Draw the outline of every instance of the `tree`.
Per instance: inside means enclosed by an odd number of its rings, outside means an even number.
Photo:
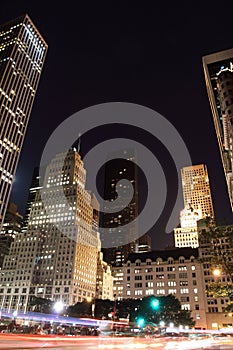
[[[233,261],[232,257],[233,251],[233,225],[217,225],[215,221],[210,218],[205,219],[207,220],[203,220],[197,225],[202,228],[199,234],[199,239],[201,251],[204,252],[203,259],[202,257],[201,262],[206,262],[210,263],[211,267],[212,273],[216,280],[214,282],[210,282],[206,290],[207,295],[213,297],[228,297],[230,301],[227,306],[225,310],[229,312],[229,311],[233,311]],[[225,275],[227,281],[223,282],[220,275]]]
[[[107,319],[109,314],[113,312],[114,308],[114,301],[108,300],[109,299],[104,300],[100,299],[96,299],[95,302],[95,317],[98,318],[103,318]]]
[[[89,302],[87,301],[79,302],[74,305],[68,307],[66,312],[69,316],[78,317],[88,317],[92,316],[92,306],[93,302],[95,304],[94,313],[95,317],[100,319],[104,318],[108,318],[108,314],[112,312],[114,307],[114,302],[109,300],[96,299]]]
[[[53,303],[50,299],[46,299],[41,297],[32,296],[29,303],[29,307],[34,311],[37,312],[46,313],[50,313],[52,310]]]
[[[140,300],[136,299],[132,299],[130,298],[128,299],[124,299],[120,301],[118,301],[116,307],[117,311],[116,314],[117,318],[129,318],[130,321],[134,321],[135,319],[136,314],[140,304]]]
[[[139,306],[135,313],[135,319],[136,321],[141,318],[145,320],[145,322],[151,322],[155,324],[159,325],[162,320],[166,325],[172,322],[176,326],[180,325],[180,324],[189,326],[193,326],[195,323],[192,318],[190,312],[185,310],[181,310],[181,305],[179,301],[175,296],[171,295],[166,296],[157,297],[153,296],[146,297],[139,301]]]
[[[92,315],[91,304],[90,302],[84,301],[82,302],[78,302],[74,305],[68,307],[66,311],[67,314],[72,317],[89,317]]]

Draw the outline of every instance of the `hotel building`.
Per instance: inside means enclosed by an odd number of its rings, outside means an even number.
[[[181,309],[191,311],[191,315],[194,319],[196,323],[195,327],[200,328],[206,328],[206,317],[204,288],[202,274],[202,266],[198,259],[198,250],[190,248],[181,248],[177,249],[160,251],[153,251],[145,253],[134,253],[129,255],[123,267],[123,298],[141,298],[152,295],[159,296],[163,296],[171,294],[178,298],[181,304]]]
[[[0,231],[3,222],[9,199],[13,181],[27,128],[28,123],[46,55],[47,49],[47,45],[43,38],[27,14],[25,15],[0,26],[0,129]]]

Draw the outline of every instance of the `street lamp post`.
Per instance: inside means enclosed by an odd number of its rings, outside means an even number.
[[[14,319],[13,317],[14,327],[16,324],[16,318],[18,313],[19,312],[15,311],[14,310],[13,315]]]
[[[91,307],[91,317],[94,318],[95,318],[95,298],[90,297],[86,297],[88,298],[86,299],[88,303],[92,302]]]
[[[64,305],[62,301],[57,301],[57,303],[56,301],[53,307],[53,308],[58,315],[64,308]]]

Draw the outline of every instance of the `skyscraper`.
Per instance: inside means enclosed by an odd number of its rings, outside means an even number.
[[[41,183],[42,185],[43,181],[41,178],[41,175],[43,172],[41,168],[37,167],[35,167],[33,171],[32,179],[31,180],[31,184],[29,189],[29,193],[27,201],[26,208],[24,216],[23,225],[22,230],[25,231],[27,230],[28,224],[29,219],[32,206],[36,198],[36,195],[40,189],[42,189]]]
[[[1,97],[0,108],[0,231],[3,222],[18,162],[34,100],[41,74],[47,50],[47,44],[27,14],[0,26],[0,93]]]
[[[116,152],[109,153],[105,169],[105,187],[104,194],[105,200],[108,200],[110,204],[117,198],[116,186],[119,181],[125,179],[131,182],[134,192],[132,200],[128,197],[128,185],[124,186],[118,205],[114,207],[115,211],[114,213],[108,212],[108,205],[105,206],[105,212],[103,216],[102,226],[109,229],[109,234],[112,240],[112,247],[103,249],[104,255],[104,260],[113,265],[121,265],[127,255],[135,250],[136,243],[135,242],[138,237],[138,233],[136,224],[132,226],[130,231],[125,228],[124,226],[137,218],[138,212],[138,181],[137,167],[135,163],[136,159],[135,150],[131,149],[127,149],[123,150],[120,150]],[[125,207],[125,200],[130,203]],[[104,248],[104,241],[102,245]]]
[[[129,184],[122,184],[118,185],[122,188],[118,204],[114,204],[115,213],[108,212],[109,209],[108,204],[105,205],[102,226],[109,229],[109,234],[112,240],[112,247],[102,249],[105,261],[114,266],[121,266],[125,259],[130,253],[136,252],[151,251],[151,237],[147,234],[140,236],[136,220],[141,209],[140,197],[138,191],[138,186],[140,177],[140,173],[137,164],[137,157],[136,150],[132,148],[109,153],[105,167],[105,185],[104,196],[111,204],[117,197],[116,187],[119,181],[127,179],[132,185],[134,191],[131,201],[129,197]],[[130,229],[125,226],[126,225],[135,221],[131,226]],[[125,206],[125,201],[129,203]],[[114,159],[111,161],[108,159]],[[104,241],[102,245],[104,247]]]
[[[34,296],[62,302],[67,306],[86,299],[95,297],[96,287],[96,280],[97,260],[99,241],[97,233],[93,228],[93,210],[91,206],[91,194],[85,189],[86,177],[86,172],[79,154],[74,150],[70,150],[66,155],[62,153],[53,158],[46,168],[43,187],[37,190],[34,202],[32,204],[29,217],[27,231],[18,235],[11,246],[9,255],[5,257],[0,279],[0,308],[25,310],[29,307],[31,298]]]
[[[208,96],[211,108],[215,128],[218,142],[227,184],[230,202],[233,209],[233,130],[233,54],[233,49],[229,49],[227,50],[211,54],[203,57],[203,62],[204,72]]]
[[[205,164],[198,164],[200,165],[195,165],[182,168],[181,172],[184,204],[184,207],[187,207],[189,205],[195,209],[201,209],[203,217],[209,216],[214,218],[214,212],[211,193],[210,185],[207,168]]]

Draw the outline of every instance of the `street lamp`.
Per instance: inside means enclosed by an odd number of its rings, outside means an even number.
[[[163,327],[165,326],[165,322],[164,321],[160,321],[160,326]]]
[[[220,277],[222,273],[222,271],[220,267],[215,267],[213,271],[213,275],[216,277]]]
[[[86,299],[86,300],[88,303],[92,302],[91,307],[91,314],[92,318],[95,318],[95,299],[90,296],[89,295]]]
[[[57,303],[56,301],[53,307],[53,308],[55,311],[55,312],[59,314],[63,309],[64,307],[64,305],[62,301],[57,301]]]
[[[16,323],[16,319],[18,312],[15,310],[13,313],[14,320],[13,318],[14,322],[14,326]]]

